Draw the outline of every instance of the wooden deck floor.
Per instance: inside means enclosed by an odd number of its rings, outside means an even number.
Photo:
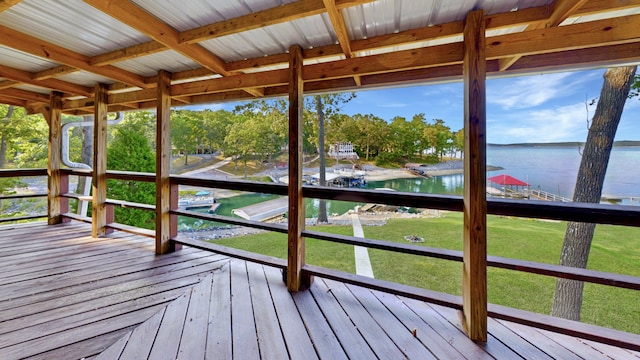
[[[333,281],[317,278],[310,290],[290,295],[282,281],[280,270],[187,248],[169,255],[154,256],[151,239],[120,233],[97,239],[90,237],[90,228],[84,224],[71,223],[57,226],[38,225],[0,230],[0,358],[80,359],[85,358],[110,359],[316,359],[402,359],[482,359],[486,358],[511,359],[640,359],[638,353],[493,319],[489,321],[490,340],[485,344],[473,343],[463,334],[457,313],[453,310]]]

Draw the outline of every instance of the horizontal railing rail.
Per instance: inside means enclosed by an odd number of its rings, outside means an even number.
[[[34,168],[32,169],[0,169],[0,178],[13,177],[25,177],[44,176],[48,176],[48,170],[41,168]]]
[[[11,178],[34,177],[48,176],[48,169],[36,168],[33,169],[0,169],[0,178]],[[0,223],[8,222],[23,221],[38,219],[47,218],[49,214],[43,213],[38,214],[18,215],[19,216],[6,217],[0,218]],[[37,192],[39,193],[23,194],[14,194],[0,195],[0,201],[5,200],[16,200],[34,198],[47,197],[47,192]]]

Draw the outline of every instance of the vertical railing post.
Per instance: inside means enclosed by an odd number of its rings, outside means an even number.
[[[172,191],[170,181],[170,164],[171,156],[170,123],[171,99],[170,93],[171,79],[172,74],[166,71],[162,70],[157,73],[157,105],[156,114],[157,118],[156,137],[156,212],[155,227],[156,235],[155,250],[156,254],[163,254],[174,251],[175,249],[171,240],[171,218],[170,214]]]
[[[464,54],[463,67],[464,89],[464,217],[463,274],[462,286],[464,329],[472,340],[487,341],[487,303],[486,238],[486,97],[485,19],[483,10],[468,12],[464,26]]]
[[[302,195],[302,172],[303,118],[302,114],[303,108],[303,78],[302,74],[303,64],[302,50],[300,46],[291,46],[289,50],[290,54],[289,65],[289,159],[288,210],[288,265],[286,275],[286,280],[289,291],[298,291],[309,286],[312,280],[310,276],[302,277],[302,267],[305,262],[305,240],[302,235],[305,225],[305,214],[304,199]]]
[[[64,194],[68,192],[69,188],[69,174],[62,172],[60,172],[60,194]],[[64,214],[69,212],[69,199],[65,197],[59,196],[59,204],[60,214]],[[70,218],[61,216],[61,222],[70,222],[71,220]]]
[[[62,97],[62,93],[53,91],[50,96],[49,109],[45,114],[47,122],[49,126],[48,145],[48,176],[47,180],[48,184],[48,224],[56,224],[62,222],[62,218],[61,214],[69,210],[63,208],[60,194],[67,191],[63,187],[61,176],[61,150],[62,144],[61,121]]]
[[[92,236],[96,237],[104,235],[106,231],[107,216],[106,212],[107,178],[106,180],[107,164],[107,119],[108,111],[107,106],[108,98],[107,85],[99,83],[95,85],[94,96],[95,100],[94,107],[94,137],[92,187]]]
[[[179,185],[174,183],[170,183],[170,210],[178,210],[179,192]],[[170,229],[169,231],[171,239],[178,235],[178,216],[174,214],[170,214]],[[181,250],[182,246],[183,245],[179,244],[172,243],[173,251]]]

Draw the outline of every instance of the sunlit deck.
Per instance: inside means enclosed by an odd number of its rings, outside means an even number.
[[[0,292],[0,351],[3,359],[27,358],[76,359],[84,358],[117,359],[165,358],[266,359],[337,359],[341,358],[362,359],[494,358],[561,359],[640,359],[640,354],[623,349],[490,318],[488,343],[473,343],[464,333],[456,310],[316,277],[311,290],[290,294],[282,280],[281,270],[185,247],[181,251],[161,256],[154,255],[152,239],[118,232],[99,238],[92,238],[90,225],[72,222],[53,226],[43,224],[0,228],[0,262],[2,266]]]

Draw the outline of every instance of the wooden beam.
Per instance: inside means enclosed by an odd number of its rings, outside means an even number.
[[[0,13],[4,11],[21,2],[23,0],[0,0]]]
[[[214,38],[286,22],[310,16],[318,15],[324,13],[326,10],[322,0],[301,0],[234,18],[185,31],[180,33],[180,41],[184,43],[194,43]],[[374,0],[353,0],[349,1],[336,1],[335,8],[340,9],[372,2]]]
[[[60,91],[77,95],[90,96],[92,92],[91,88],[55,79],[39,80],[32,80],[32,73],[23,70],[17,69],[2,65],[0,65],[0,77],[2,77],[19,83],[23,83]]]
[[[5,81],[0,81],[0,90],[3,89],[8,89],[13,87],[16,85],[20,85],[21,83],[17,81],[7,80],[3,80]]]
[[[48,163],[47,167],[48,171],[48,194],[47,198],[48,206],[48,225],[57,224],[62,222],[62,218],[61,214],[68,212],[68,200],[59,196],[68,191],[68,177],[62,182],[62,175],[60,169],[62,164],[61,159],[62,136],[61,125],[62,92],[52,92],[50,96],[49,110],[46,114],[46,119],[49,126],[48,147]]]
[[[162,51],[169,50],[165,45],[155,41],[150,41],[143,43],[134,45],[121,49],[98,55],[94,56],[90,58],[90,64],[97,66],[109,65],[114,63],[152,54]]]
[[[5,96],[0,94],[0,104],[14,105],[15,106],[24,107],[28,106],[28,104],[26,100],[18,99],[13,97]]]
[[[527,30],[531,30],[540,29],[558,26],[559,24],[584,5],[589,0],[555,0],[551,7],[552,9],[549,17],[543,21],[532,22],[527,28]],[[500,59],[500,69],[505,71],[522,57],[518,55],[508,58]]]
[[[289,87],[289,160],[288,209],[288,263],[286,277],[288,291],[298,291],[310,285],[310,279],[303,279],[302,268],[305,263],[305,240],[302,235],[305,225],[305,207],[302,192],[302,174],[303,166],[302,162],[303,148],[303,78],[302,74],[303,64],[302,49],[298,46],[293,46],[289,48],[290,58],[289,72],[290,76]]]
[[[40,71],[33,73],[32,78],[34,80],[43,80],[59,76],[68,74],[73,73],[78,71],[78,69],[74,67],[65,65],[61,65],[52,68]]]
[[[94,66],[89,63],[90,58],[81,54],[32,36],[7,27],[0,25],[0,44],[6,46],[28,53],[35,56],[53,61],[87,71],[135,86],[144,88],[146,85],[142,76],[135,74],[113,66],[104,66],[102,67]]]
[[[225,62],[198,44],[185,44],[179,42],[179,34],[176,30],[128,0],[84,0],[85,2],[108,15],[139,31],[158,42],[201,64],[202,66],[222,75],[226,76],[232,74],[225,70]]]
[[[107,192],[107,175],[106,177],[107,166],[107,85],[98,83],[95,87],[94,122],[94,129],[93,134],[94,138],[93,161],[92,188],[92,237],[98,237],[106,234],[107,216],[106,202]]]
[[[636,42],[640,35],[640,15],[633,15],[624,17],[549,28],[491,37],[486,50],[488,59],[503,58],[503,57],[531,55],[609,45]]]
[[[578,11],[582,7],[590,0],[555,0],[552,4],[552,12],[550,17],[544,23],[544,27],[546,28],[558,26],[566,19],[570,16]]]
[[[486,198],[486,94],[485,21],[482,9],[467,14],[464,31],[464,58],[463,67],[464,89],[464,189],[463,204],[464,230],[462,287],[463,305],[463,326],[469,337],[475,341],[487,341],[487,285],[486,218],[487,205]]]
[[[170,182],[171,145],[170,132],[170,122],[171,100],[170,91],[171,74],[166,71],[159,71],[157,75],[158,80],[157,87],[156,156],[156,218],[155,216],[156,226],[155,249],[156,254],[164,254],[173,251],[171,239],[171,216],[170,216],[172,192]]]
[[[50,102],[50,95],[30,91],[18,89],[14,89],[8,88],[10,89],[0,89],[0,95],[12,97],[20,99],[29,100],[39,102]]]

